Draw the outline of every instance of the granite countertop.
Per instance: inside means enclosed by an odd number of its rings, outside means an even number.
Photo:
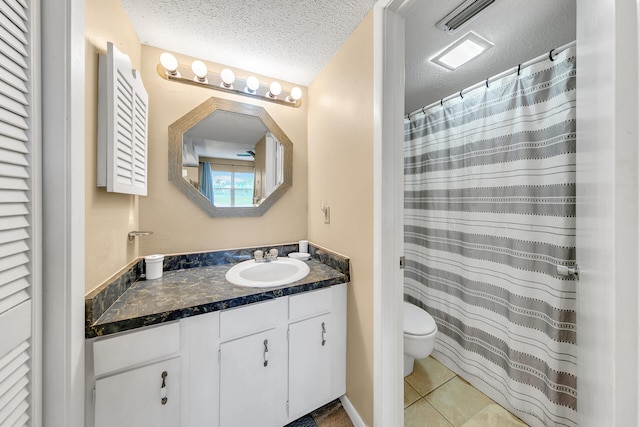
[[[209,265],[199,267],[164,271],[161,279],[147,280],[142,276],[133,282],[107,307],[97,313],[98,319],[92,319],[92,313],[87,313],[85,332],[86,338],[101,336],[174,320],[199,314],[206,313],[312,290],[347,282],[349,278],[348,272],[337,270],[335,262],[325,263],[322,254],[306,261],[311,270],[306,277],[289,285],[269,288],[252,288],[233,285],[225,279],[225,274],[234,264]],[[87,310],[93,301],[89,296]]]

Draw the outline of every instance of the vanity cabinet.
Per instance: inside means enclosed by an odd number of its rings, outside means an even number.
[[[100,379],[95,382],[95,427],[129,426],[134,427],[174,427],[180,425],[180,358],[173,358]]]
[[[133,427],[160,426],[174,427],[181,424],[181,383],[183,379],[181,374],[180,341],[179,323],[175,322],[170,324],[115,336],[99,340],[93,343],[93,369],[96,378],[94,388],[94,427],[129,426]]]
[[[242,427],[249,426],[280,427],[345,394],[346,390],[346,284],[342,284],[221,312],[220,319],[220,427]]]
[[[346,287],[340,286],[294,295],[289,298],[289,376],[288,380],[290,421],[298,418],[344,393],[344,379],[332,376],[335,367],[340,375],[344,373],[346,334],[340,330],[346,328],[345,315],[346,308],[343,304],[346,299]]]
[[[289,328],[289,408],[290,418],[295,419],[308,413],[310,408],[315,409],[330,400],[331,392],[331,348],[333,344],[331,330],[331,314],[326,314],[292,324]]]
[[[286,416],[286,390],[281,386],[287,374],[286,338],[276,328],[221,344],[220,355],[220,425],[227,427],[260,426],[281,426]]]
[[[173,322],[87,341],[87,391],[93,390],[93,406],[89,396],[87,407],[87,425],[97,427],[193,426],[226,427],[281,427],[346,393],[346,283],[321,289],[186,318]]]
[[[229,427],[262,426],[267,427],[277,427],[286,424],[286,408],[287,348],[286,327],[287,298],[280,298],[271,301],[254,304],[222,312],[220,322],[221,341],[219,353],[220,361],[220,426]]]

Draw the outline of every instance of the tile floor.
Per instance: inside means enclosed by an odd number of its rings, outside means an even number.
[[[430,356],[415,362],[413,374],[405,378],[404,387],[404,427],[410,427],[490,427],[527,427],[525,423],[507,411],[439,362]]]

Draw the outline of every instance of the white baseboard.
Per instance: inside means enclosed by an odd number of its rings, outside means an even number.
[[[362,419],[357,411],[346,395],[344,395],[339,398],[345,410],[355,427],[367,427],[366,423]]]

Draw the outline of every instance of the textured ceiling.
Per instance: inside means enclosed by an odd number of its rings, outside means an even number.
[[[307,87],[371,9],[375,0],[197,0],[120,0],[142,43],[303,85]]]
[[[225,0],[121,0],[124,7],[142,43],[303,85],[308,86],[371,9],[376,0]],[[576,19],[576,0],[497,0],[473,20],[451,35],[435,28],[435,24],[464,0],[416,0],[410,8],[406,24],[406,72],[405,111],[410,112],[457,92],[575,39]],[[449,71],[432,63],[428,59],[471,30],[495,44],[482,55],[454,71]]]
[[[576,0],[497,0],[474,19],[453,34],[448,34],[436,28],[435,24],[463,1],[461,0],[448,1],[436,0],[418,0],[412,5],[406,23],[406,69],[405,112],[409,113],[529,60],[574,40],[576,29]],[[471,30],[495,45],[481,55],[454,71],[447,70],[431,62],[430,58]]]
[[[253,161],[253,157],[239,157],[238,153],[243,154],[250,150],[255,152],[255,146],[264,136],[268,130],[260,118],[253,116],[221,110],[217,110],[185,132],[184,137],[184,142],[193,144],[193,152],[199,156],[248,161]]]

